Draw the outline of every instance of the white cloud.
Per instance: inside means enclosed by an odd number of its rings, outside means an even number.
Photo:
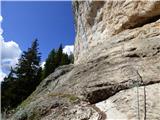
[[[12,67],[14,68],[16,64],[17,63],[22,51],[21,50],[19,47],[19,46],[16,42],[12,41],[5,42],[2,35],[3,31],[1,27],[1,23],[3,19],[1,15],[0,17],[0,81],[2,81],[6,75],[7,75],[10,70],[11,66]]]
[[[2,72],[2,65],[1,52],[2,52],[1,49],[2,51],[1,46],[1,41],[0,44],[0,81],[2,81],[6,75],[6,74]],[[3,39],[2,35],[3,31],[1,27],[2,17],[0,14],[0,41],[3,40]]]
[[[44,68],[44,66],[46,62],[44,62],[46,61],[42,62],[40,66],[41,66],[43,70]]]
[[[3,31],[3,29],[1,27],[1,23],[3,19],[1,15],[0,18],[0,80],[1,82],[8,73],[11,67],[13,67],[14,68],[16,64],[17,63],[19,58],[21,54],[21,50],[19,46],[16,42],[12,41],[5,42],[2,35]]]
[[[0,21],[1,23],[3,19],[1,15],[0,16]]]
[[[3,32],[3,30],[0,28],[0,35],[2,35]],[[1,37],[3,37],[1,36]]]
[[[0,72],[1,70],[0,74],[1,78],[0,79],[2,80],[3,78],[1,77],[4,77],[4,75],[8,74],[9,71],[12,66],[14,68],[17,63],[19,58],[21,54],[21,50],[19,46],[16,42],[12,41],[5,42],[3,39],[0,39],[0,43],[1,57],[1,68]]]
[[[0,69],[0,82],[3,81],[3,80],[6,75],[7,74],[3,73]]]
[[[69,55],[73,53],[74,49],[74,45],[66,45],[63,50],[63,53],[65,53]]]
[[[11,59],[15,59],[15,58],[19,57],[19,56],[21,52],[21,51],[18,44],[13,41],[10,41],[6,42],[3,40],[1,40],[1,47],[2,53],[1,54],[2,60],[6,60],[7,58],[7,60]]]

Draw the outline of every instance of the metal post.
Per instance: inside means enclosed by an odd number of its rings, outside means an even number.
[[[146,120],[146,93],[145,84],[144,87],[144,120]]]
[[[140,114],[139,101],[139,84],[137,82],[137,110],[138,108],[137,112],[138,116],[138,120],[140,120]]]

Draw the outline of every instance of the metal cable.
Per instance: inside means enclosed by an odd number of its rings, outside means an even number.
[[[137,110],[138,120],[140,120],[140,115],[139,102],[139,84],[137,82]]]
[[[145,84],[144,86],[144,120],[146,120],[146,111],[147,113],[146,104],[146,93]]]

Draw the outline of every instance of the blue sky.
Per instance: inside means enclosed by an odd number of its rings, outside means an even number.
[[[40,46],[40,51],[42,54],[42,61],[44,61],[48,55],[52,48],[58,48],[61,42],[64,45],[70,45],[74,44],[75,35],[74,28],[74,21],[73,17],[72,10],[71,2],[66,1],[64,2],[2,2],[2,12],[3,20],[2,24],[3,32],[3,37],[5,41],[15,41],[20,47],[22,51],[27,49],[31,44],[34,38],[38,38]]]
[[[48,2],[40,1],[42,2],[24,2],[20,1],[18,2],[4,1],[1,3],[0,30],[0,46],[1,50],[0,54],[0,81],[2,81],[4,77],[8,74],[11,67],[15,67],[16,64],[21,53],[21,51],[27,50],[31,45],[32,42],[36,37],[39,41],[40,46],[39,46],[42,58],[41,62],[44,62],[47,57],[49,52],[54,48],[57,49],[61,43],[65,46],[65,51],[68,52],[73,50],[73,46],[66,46],[69,45],[73,45],[74,43],[75,36],[74,23],[74,19],[73,17],[71,1],[55,2],[52,1]],[[3,16],[3,20],[2,22],[2,18]]]

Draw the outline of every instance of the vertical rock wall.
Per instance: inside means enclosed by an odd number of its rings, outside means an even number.
[[[150,23],[155,23],[154,27],[150,26],[150,32],[146,33],[147,34],[155,34],[154,31],[156,30],[157,35],[160,28],[158,27],[160,22],[155,22],[159,20],[160,16],[160,1],[146,1],[142,0],[138,1],[132,0],[115,1],[117,0],[110,1],[112,0],[109,0],[105,1],[77,1],[73,2],[73,6],[75,15],[76,33],[75,48],[75,64],[85,62],[90,60],[94,58],[93,54],[97,54],[101,56],[102,52],[101,48],[108,49],[114,44],[119,44],[117,43],[116,43],[119,38],[127,40],[132,39],[139,39],[141,38],[137,38],[139,33],[140,35],[142,30],[144,31],[144,26],[148,25],[153,25]],[[154,29],[153,31],[151,30]],[[123,35],[121,34],[124,33]]]

